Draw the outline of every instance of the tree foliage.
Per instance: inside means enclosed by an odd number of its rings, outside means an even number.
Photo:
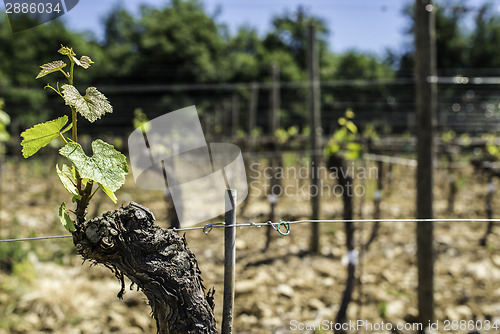
[[[52,58],[52,52],[60,43],[88,51],[96,62],[94,70],[76,74],[80,83],[85,84],[91,80],[98,85],[189,84],[272,82],[271,66],[279,66],[280,82],[302,82],[307,80],[306,52],[307,24],[314,22],[318,35],[321,80],[328,82],[363,79],[377,80],[393,78],[395,68],[400,75],[410,76],[413,71],[413,44],[408,44],[403,51],[389,50],[384,60],[379,56],[354,50],[334,54],[327,43],[328,29],[325,21],[300,7],[293,11],[285,11],[274,16],[269,30],[263,33],[248,25],[241,27],[232,35],[216,15],[208,13],[201,0],[171,0],[158,6],[142,6],[138,15],[134,16],[124,7],[117,6],[103,18],[104,39],[98,42],[89,35],[72,33],[58,20],[12,35],[5,17],[0,17],[0,89],[12,115],[16,115],[14,123],[29,127],[43,119],[51,118],[61,112],[60,107],[53,107],[54,96],[49,96],[38,89],[41,85],[31,80],[38,74],[35,69],[40,59],[47,65],[39,73],[40,78],[54,72],[67,70],[64,65]],[[438,69],[500,68],[500,18],[491,4],[477,8],[470,7],[465,0],[442,0],[437,2],[436,22],[438,63]],[[160,99],[150,102],[148,109],[166,110],[190,103],[197,103],[202,111],[223,104],[227,96],[227,91],[197,92],[179,90],[166,94]],[[369,95],[385,93],[380,89],[360,89],[354,88],[322,89],[323,107],[333,108],[340,113],[348,106],[339,106],[334,103],[338,97],[356,93],[358,101],[369,101]],[[305,119],[306,92],[298,91],[285,99],[287,108],[279,112],[282,119]],[[143,106],[134,104],[135,96],[121,96],[112,104],[122,113],[111,115],[105,122],[112,123],[126,119],[131,123],[134,108]],[[92,104],[99,95],[82,92],[71,103],[77,103],[91,115]],[[268,90],[259,90],[259,112],[268,112],[270,98]],[[408,6],[405,12],[409,23],[407,34],[412,39],[412,7]],[[80,64],[87,67],[86,59],[76,59]],[[238,93],[248,97],[250,93],[239,89]],[[72,92],[71,87],[64,92]]]
[[[166,83],[170,82],[181,83],[207,82],[219,80],[221,74],[218,70],[220,62],[223,58],[224,40],[220,27],[212,16],[207,15],[201,3],[196,0],[183,1],[179,0],[172,0],[168,5],[157,8],[142,5],[139,18],[135,19],[123,8],[118,8],[109,14],[105,20],[105,44],[111,55],[119,58],[125,66],[119,73],[135,80]]]
[[[475,16],[475,28],[470,36],[470,66],[477,68],[500,68],[500,16],[496,14],[495,9],[492,3],[487,3],[480,7]]]
[[[473,7],[463,0],[443,0],[436,3],[436,13],[435,17],[436,31],[437,68],[441,71],[479,69],[488,69],[500,67],[500,61],[497,56],[500,52],[500,16],[491,3],[484,4],[479,7]],[[393,57],[393,61],[399,63],[399,72],[407,74],[413,71],[414,44],[408,44],[405,51],[398,56]],[[413,18],[413,7],[409,5],[404,10],[404,15],[408,17],[409,26],[405,33],[413,40],[414,31]],[[472,19],[472,26],[467,22]]]
[[[332,78],[341,80],[352,79],[390,79],[393,75],[393,71],[389,64],[382,62],[377,56],[352,50],[337,56],[335,70],[333,73]]]
[[[289,12],[288,11],[281,15],[275,16],[272,21],[272,30],[266,36],[264,40],[265,46],[271,51],[280,50],[285,51],[291,55],[296,61],[299,67],[304,70],[307,68],[306,57],[307,51],[307,26],[312,23],[316,26],[317,37],[318,41],[318,51],[321,64],[328,51],[326,39],[328,32],[326,22],[320,18],[311,15],[305,11],[300,5],[295,13]]]

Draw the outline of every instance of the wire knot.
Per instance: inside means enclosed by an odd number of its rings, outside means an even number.
[[[207,235],[212,231],[213,227],[216,224],[210,223],[212,224],[206,224],[203,228],[203,232]]]
[[[290,224],[288,221],[284,221],[280,219],[279,223],[273,223],[272,221],[268,221],[267,224],[272,226],[280,235],[285,236],[289,235],[290,231]],[[283,231],[281,227],[285,227]]]

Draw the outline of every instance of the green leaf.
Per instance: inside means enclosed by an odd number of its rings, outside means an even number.
[[[87,178],[104,186],[114,193],[119,188],[125,183],[125,175],[128,174],[128,168],[125,156],[113,148],[113,146],[98,139],[92,143],[93,157],[88,157],[83,150],[79,143],[71,142],[60,149],[60,154],[68,158],[74,165],[82,178]]]
[[[74,56],[75,54],[71,48],[61,45],[61,47],[58,51],[60,54],[70,56]]]
[[[325,149],[326,154],[329,155],[333,155],[339,152],[340,150],[340,146],[336,143],[334,142],[330,142]]]
[[[10,136],[8,132],[4,129],[0,129],[0,141],[1,143],[9,141],[11,137]],[[1,146],[0,149],[1,151]]]
[[[333,139],[338,142],[342,142],[345,141],[348,136],[348,133],[346,128],[344,127],[341,128],[335,131],[333,135]]]
[[[117,203],[117,199],[115,194],[109,189],[105,186],[101,184],[99,184],[100,187],[103,191],[115,204]]]
[[[299,133],[299,129],[298,126],[293,126],[289,127],[287,131],[289,136],[295,136]]]
[[[59,217],[62,224],[65,228],[67,230],[70,232],[72,232],[76,231],[76,229],[74,225],[74,223],[69,216],[66,210],[66,204],[67,203],[63,202],[60,207],[59,210]]]
[[[79,61],[76,57],[72,56],[74,57],[72,57],[75,63],[79,66],[83,67],[84,69],[88,69],[94,62],[92,61],[90,57],[86,56],[82,56]]]
[[[78,190],[76,186],[77,182],[73,172],[70,167],[69,167],[65,164],[63,164],[62,169],[62,171],[60,170],[58,165],[56,163],[56,167],[57,173],[63,185],[67,191],[76,196],[80,196]]]
[[[359,143],[352,142],[347,144],[347,148],[348,152],[345,154],[345,158],[348,160],[356,160],[360,158],[362,151],[363,146]]]
[[[347,121],[345,124],[345,126],[351,133],[356,134],[358,130],[355,124],[351,121]]]
[[[24,138],[21,143],[22,147],[22,153],[25,158],[29,157],[36,153],[38,150],[47,145],[55,138],[58,137],[62,129],[68,121],[68,116],[63,116],[57,119],[43,123],[38,124],[29,129],[25,130],[20,136]]]
[[[497,145],[487,144],[486,147],[486,151],[487,149],[488,153],[494,156],[496,156],[498,155],[500,151]]]
[[[47,75],[54,72],[58,71],[66,66],[67,64],[61,60],[57,60],[50,63],[45,64],[39,67],[42,69],[38,75],[37,75],[36,79],[38,79]]]
[[[358,151],[349,151],[345,154],[344,158],[347,160],[355,160],[359,159],[360,155],[360,152]]]
[[[0,123],[5,125],[9,125],[10,123],[10,117],[7,113],[2,110],[0,110]]]
[[[72,202],[75,203],[81,199],[83,197],[80,195],[74,195],[72,198]]]
[[[347,149],[351,151],[361,151],[363,147],[362,146],[360,143],[352,142],[347,144]]]
[[[348,108],[350,109],[347,109],[345,113],[345,117],[349,119],[353,119],[355,116],[354,111],[353,113],[352,109]]]
[[[67,128],[65,128],[60,132],[63,133],[64,133],[70,130],[71,128],[72,130],[73,124],[71,122],[65,127]]]
[[[81,96],[77,89],[71,85],[66,84],[61,87],[63,96],[66,104],[73,107],[84,117],[91,122],[94,122],[106,113],[112,113],[113,109],[105,96],[94,87],[87,88],[85,96]]]

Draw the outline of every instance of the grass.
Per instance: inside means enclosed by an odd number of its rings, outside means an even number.
[[[0,244],[0,270],[1,270],[7,273],[11,273],[15,265],[25,259],[31,248],[29,243],[24,244],[20,242],[4,242]],[[15,238],[15,236],[11,236],[6,238],[7,239]]]
[[[386,319],[387,317],[387,302],[383,301],[382,301],[378,303],[377,308],[379,315],[382,319]]]

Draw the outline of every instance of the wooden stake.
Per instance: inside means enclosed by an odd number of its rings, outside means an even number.
[[[257,116],[258,102],[259,84],[254,82],[251,86],[251,94],[249,110],[249,125],[248,132],[250,135],[252,131],[256,126],[256,120]]]
[[[417,157],[418,161],[417,174],[417,219],[433,219],[433,141],[433,134],[435,126],[435,118],[437,106],[436,65],[435,32],[435,14],[436,9],[431,0],[415,0],[415,61],[416,95],[417,145]],[[422,333],[426,332],[426,328],[434,319],[434,269],[435,253],[433,247],[433,222],[417,222],[417,235],[418,296],[419,322],[423,324]]]
[[[237,131],[239,127],[239,107],[240,105],[239,100],[239,96],[235,91],[232,96],[232,114],[231,118],[232,124],[231,122],[232,134],[234,136],[236,136]]]
[[[280,122],[279,118],[280,100],[280,69],[278,64],[274,63],[271,65],[272,81],[271,107],[271,136],[274,136],[275,131],[279,128]]]
[[[320,167],[320,157],[318,151],[320,144],[321,119],[320,116],[320,98],[319,73],[318,56],[316,38],[316,30],[315,26],[312,22],[308,27],[308,61],[309,83],[309,92],[308,97],[310,120],[311,163],[311,187],[314,192],[311,196],[312,212],[311,219],[315,220],[319,219],[320,213],[320,179],[318,174],[313,172]],[[311,252],[318,253],[320,249],[320,237],[319,224],[312,224],[311,247]]]

